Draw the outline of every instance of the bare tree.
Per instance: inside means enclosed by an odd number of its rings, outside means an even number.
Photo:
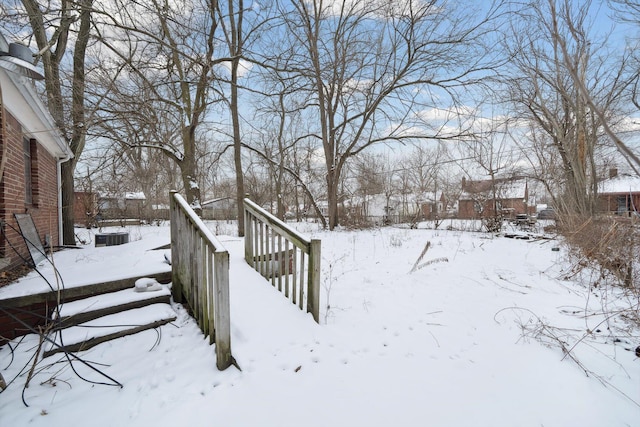
[[[314,167],[314,150],[317,148],[307,126],[308,120],[313,120],[305,110],[305,92],[296,81],[288,78],[287,71],[263,62],[258,70],[256,84],[252,90],[255,113],[251,125],[251,131],[242,143],[243,147],[263,158],[265,168],[270,169],[269,177],[272,182],[273,195],[270,200],[275,203],[277,216],[283,218],[286,199],[295,208],[296,218],[300,221],[302,212],[301,207],[303,205],[315,211],[315,215],[326,228],[326,221],[318,205],[318,200],[324,192],[317,189],[317,179]],[[275,58],[274,63],[278,63],[282,58]],[[263,88],[258,93],[257,87]]]
[[[552,143],[550,135],[542,130],[531,122],[528,127],[524,126],[521,132],[515,132],[510,136],[519,149],[523,162],[527,165],[525,173],[529,178],[542,184],[546,193],[551,200],[553,206],[560,206],[562,200],[557,196],[561,195],[564,179],[563,165],[558,150],[550,149]]]
[[[441,218],[443,214],[438,207],[444,189],[445,167],[448,161],[448,149],[444,142],[440,142],[437,146],[433,147],[419,146],[415,147],[404,163],[406,166],[406,173],[410,182],[410,185],[416,197],[415,200],[419,209],[422,202],[431,205],[430,217]]]
[[[260,128],[253,131],[260,134],[255,138],[260,140],[259,145],[262,147],[254,147],[262,154],[272,185],[271,203],[276,205],[276,217],[284,219],[286,205],[285,201],[287,189],[295,190],[298,185],[290,183],[300,178],[298,173],[291,169],[292,155],[304,131],[300,118],[300,112],[291,101],[297,89],[288,85],[286,81],[275,78],[278,73],[265,73],[265,87],[270,88],[271,96],[262,97],[257,105],[256,116],[257,121],[262,124]],[[289,198],[294,204],[293,198]]]
[[[389,171],[385,169],[384,159],[382,155],[376,154],[363,153],[363,154],[354,159],[353,166],[355,178],[357,185],[357,193],[365,199],[369,196],[385,193],[389,186],[387,185]]]
[[[303,215],[305,216],[309,214],[309,210],[313,210],[316,216],[322,224],[323,228],[327,227],[326,221],[318,205],[321,195],[325,194],[325,188],[322,184],[322,168],[318,166],[316,145],[308,136],[297,140],[291,149],[289,157],[290,163],[290,169],[295,181],[293,192],[296,216],[296,220],[300,221]]]
[[[616,13],[619,20],[636,24],[640,23],[640,2],[636,0],[608,0],[609,4]]]
[[[109,67],[103,69],[103,81],[110,87],[98,89],[109,94],[103,102],[100,127],[114,141],[132,147],[150,147],[160,150],[179,166],[187,200],[198,213],[201,209],[201,191],[198,183],[197,156],[201,153],[199,137],[202,133],[210,106],[221,98],[216,92],[214,68],[218,65],[227,62],[230,58],[217,56],[215,35],[218,28],[217,1],[201,4],[195,1],[176,4],[155,0],[141,5],[116,0],[102,4],[102,10],[94,12],[95,29]]]
[[[236,185],[236,200],[238,212],[238,236],[244,236],[244,221],[243,200],[245,195],[242,165],[242,137],[240,128],[239,85],[240,61],[243,55],[246,36],[244,26],[245,9],[243,0],[232,1],[228,0],[226,10],[216,1],[216,11],[223,30],[230,59],[230,77],[229,81],[230,91],[228,102],[231,115]]]
[[[443,167],[441,163],[447,160],[447,150],[444,143],[439,143],[436,147],[430,147],[421,145],[414,147],[410,155],[407,156],[406,163],[407,172],[412,185],[416,192],[420,194],[437,191],[440,183],[438,177],[440,172]]]
[[[85,97],[85,77],[87,73],[85,62],[91,34],[91,11],[93,0],[61,1],[57,2],[49,1],[21,0],[21,6],[17,2],[9,1],[4,5],[3,11],[8,13],[1,18],[19,34],[24,26],[29,38],[32,37],[37,47],[36,62],[40,62],[44,69],[46,96],[48,108],[56,124],[69,144],[75,158],[61,165],[62,189],[62,209],[63,233],[62,240],[64,244],[75,245],[74,222],[74,171],[78,160],[84,149],[88,127]]]
[[[512,36],[505,47],[510,52],[514,66],[509,84],[510,98],[522,116],[534,122],[549,137],[538,141],[548,141],[553,149],[559,154],[563,168],[563,186],[562,209],[567,212],[583,215],[591,215],[595,209],[598,176],[597,153],[602,141],[600,129],[610,127],[620,95],[626,85],[623,62],[614,62],[606,48],[606,40],[598,40],[590,34],[589,13],[592,1],[582,2],[547,0],[530,4],[516,14],[521,20],[514,20]],[[614,140],[615,144],[620,148],[620,144]]]
[[[317,121],[313,125],[313,131],[321,142],[325,161],[329,228],[333,229],[338,223],[338,198],[342,172],[348,159],[376,143],[423,138],[443,138],[443,128],[426,130],[418,111],[432,104],[435,97],[452,105],[457,103],[456,89],[477,81],[481,71],[486,71],[493,57],[484,50],[484,25],[494,18],[497,8],[491,7],[485,16],[471,7],[456,5],[455,9],[440,1],[367,2],[363,1],[335,2],[295,0],[280,7],[289,36],[289,43],[282,47],[290,55],[286,67],[292,77],[306,82],[302,86],[308,88],[308,107],[316,111]]]
[[[488,192],[479,192],[475,194],[486,200],[475,200],[482,208],[488,201],[491,205],[488,213],[483,211],[483,219],[485,219],[487,228],[493,231],[501,225],[503,213],[500,204],[500,187],[499,182],[503,181],[508,175],[517,175],[516,166],[518,162],[517,151],[510,138],[508,119],[501,117],[480,120],[480,128],[472,140],[463,141],[467,152],[477,170],[482,174],[489,177],[490,186]]]

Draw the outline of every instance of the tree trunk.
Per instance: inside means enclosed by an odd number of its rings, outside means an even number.
[[[242,170],[241,153],[241,147],[239,143],[234,143],[234,161],[236,173],[236,189],[237,187],[236,195],[237,213],[238,235],[240,237],[244,237],[244,212],[243,201],[245,196],[244,189],[244,183]]]
[[[200,189],[196,180],[195,160],[193,160],[193,156],[185,156],[185,159],[179,164],[185,192],[186,200],[187,202],[198,216],[202,216],[202,205]]]
[[[243,1],[239,0],[237,6],[237,11],[233,10],[233,2],[228,3],[230,34],[228,34],[229,51],[233,58],[231,62],[230,97],[229,102],[232,121],[234,150],[234,160],[236,180],[236,194],[238,237],[244,237],[244,211],[243,202],[245,195],[242,165],[242,145],[240,129],[238,82],[238,71],[240,58],[243,53],[243,16],[244,10]]]
[[[245,195],[241,153],[242,140],[241,142],[240,127],[238,105],[237,72],[238,63],[232,66],[231,95],[230,105],[233,129],[234,151],[234,160],[236,180],[236,193],[237,213],[238,237],[244,237],[244,211],[243,202]]]
[[[283,159],[282,158],[279,167],[278,165],[277,177],[275,181],[275,187],[277,206],[276,211],[276,215],[279,219],[284,220],[285,214],[285,208],[282,195],[283,189],[282,190],[283,184],[283,179],[284,171],[282,167],[282,163]]]
[[[338,185],[337,172],[334,168],[328,171],[327,178],[327,188],[328,216],[329,230],[333,231],[335,227],[339,225],[338,208]]]

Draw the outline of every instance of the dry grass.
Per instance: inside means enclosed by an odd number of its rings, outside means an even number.
[[[640,278],[638,274],[638,260],[639,250],[638,237],[640,237],[640,225],[628,218],[606,217],[587,218],[575,217],[563,217],[558,224],[558,230],[565,238],[570,247],[573,256],[580,266],[594,267],[599,270],[602,278],[613,276],[619,286],[638,289],[640,285]]]
[[[606,217],[585,218],[564,216],[558,223],[558,232],[564,236],[569,248],[569,254],[573,263],[571,274],[589,278],[587,285],[592,289],[598,289],[603,292],[626,299],[629,303],[628,308],[618,314],[625,323],[630,324],[632,328],[640,328],[640,241],[640,224],[632,218]],[[596,272],[596,274],[581,274],[586,271]]]

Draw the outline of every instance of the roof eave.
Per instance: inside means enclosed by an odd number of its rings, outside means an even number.
[[[21,124],[24,133],[37,139],[52,155],[61,160],[67,160],[73,157],[73,153],[57,127],[53,119],[42,101],[37,94],[31,80],[3,65],[0,69],[0,86],[2,87],[3,105]]]

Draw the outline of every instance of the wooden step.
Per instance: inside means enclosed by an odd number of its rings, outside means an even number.
[[[176,314],[169,304],[157,303],[144,307],[136,308],[105,316],[74,326],[56,331],[49,334],[49,339],[56,343],[48,342],[44,345],[44,358],[62,351],[71,352],[86,350],[104,342],[157,327],[176,320]]]
[[[136,292],[133,288],[97,295],[79,300],[62,304],[59,308],[58,313],[55,312],[53,322],[59,317],[59,322],[56,326],[57,329],[69,327],[95,319],[100,317],[117,313],[123,311],[158,303],[170,303],[171,294],[168,288],[163,286],[161,290],[149,292]]]

